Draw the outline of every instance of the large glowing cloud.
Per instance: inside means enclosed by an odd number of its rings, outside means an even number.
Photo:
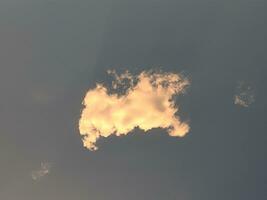
[[[137,127],[145,131],[147,131],[153,128],[165,128],[170,136],[181,137],[188,133],[189,129],[189,124],[183,121],[182,123],[178,115],[178,108],[174,101],[174,96],[183,93],[185,89],[189,84],[189,81],[180,74],[157,72],[143,72],[137,76],[133,76],[128,72],[119,75],[114,71],[108,71],[108,73],[113,75],[116,80],[112,82],[112,86],[109,91],[103,84],[97,84],[95,88],[88,91],[83,102],[84,108],[83,108],[79,122],[79,131],[83,138],[83,143],[85,147],[91,150],[96,150],[97,148],[96,143],[99,138],[114,135],[118,136],[127,134]]]

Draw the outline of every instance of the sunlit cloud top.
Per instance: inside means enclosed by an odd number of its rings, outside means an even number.
[[[160,72],[145,71],[136,76],[132,75],[127,71],[124,73],[119,75],[114,71],[108,71],[109,74],[113,75],[115,80],[112,82],[112,86],[109,89],[102,84],[97,84],[96,87],[88,91],[83,102],[84,108],[83,108],[79,122],[79,131],[82,136],[84,146],[90,150],[96,150],[97,148],[96,143],[99,138],[104,137],[106,138],[112,135],[120,136],[129,134],[135,127],[145,131],[155,128],[165,128],[170,136],[181,137],[185,135],[190,130],[188,123],[181,121],[178,115],[178,107],[175,103],[173,97],[184,92],[187,85],[189,85],[189,81],[180,74]]]

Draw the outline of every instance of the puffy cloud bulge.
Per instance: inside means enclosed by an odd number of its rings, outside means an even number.
[[[128,71],[118,76],[115,71],[109,71],[109,73],[114,75],[115,79],[110,90],[116,92],[111,92],[102,84],[97,84],[95,88],[88,91],[83,102],[84,108],[83,108],[79,122],[79,131],[82,136],[84,146],[90,150],[97,150],[96,142],[101,137],[107,137],[114,134],[115,136],[126,135],[137,127],[145,131],[147,131],[153,128],[161,128],[166,129],[169,135],[181,137],[185,135],[190,130],[188,123],[181,121],[178,115],[178,108],[174,101],[173,97],[184,92],[187,85],[189,85],[189,81],[181,75],[173,73],[169,73],[145,71],[136,76],[131,75]],[[117,90],[122,89],[122,88],[126,90],[122,93]]]

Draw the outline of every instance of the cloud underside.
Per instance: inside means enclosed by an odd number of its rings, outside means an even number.
[[[111,92],[102,84],[98,84],[95,88],[88,91],[83,101],[84,109],[82,110],[81,117],[79,121],[79,131],[83,138],[83,145],[90,150],[96,150],[97,148],[96,143],[99,138],[104,137],[106,138],[111,135],[126,135],[135,128],[138,128],[144,131],[147,131],[153,128],[161,128],[166,129],[169,135],[181,137],[185,135],[189,130],[189,125],[185,122],[182,123],[178,115],[178,108],[175,104],[173,97],[184,92],[185,88],[189,84],[188,80],[184,78],[179,74],[169,73],[142,72],[141,74],[135,77],[127,72],[118,76],[114,71],[109,71],[109,73],[114,75],[115,79],[112,85],[111,90],[128,87],[122,94]]]

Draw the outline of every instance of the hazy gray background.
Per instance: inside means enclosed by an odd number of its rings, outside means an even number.
[[[0,7],[0,192],[0,200],[75,200],[199,200],[267,200],[267,137],[266,133],[267,123],[266,113],[267,109],[267,59],[266,52],[267,48],[266,1],[262,0],[209,0],[163,0],[92,0],[0,0]],[[106,82],[110,79],[105,73],[107,69],[128,70],[135,73],[148,69],[161,67],[165,71],[182,72],[191,78],[192,84],[186,95],[178,98],[182,116],[190,121],[192,129],[186,137],[179,139],[168,137],[165,131],[157,130],[146,136],[139,131],[126,137],[102,140],[98,143],[99,151],[91,152],[84,148],[77,129],[82,100],[86,91],[94,86],[95,82]],[[238,81],[244,81],[254,88],[256,101],[248,109],[234,105],[233,98]],[[32,180],[30,175],[33,170],[39,169],[42,161],[51,162],[51,172],[38,181]]]

